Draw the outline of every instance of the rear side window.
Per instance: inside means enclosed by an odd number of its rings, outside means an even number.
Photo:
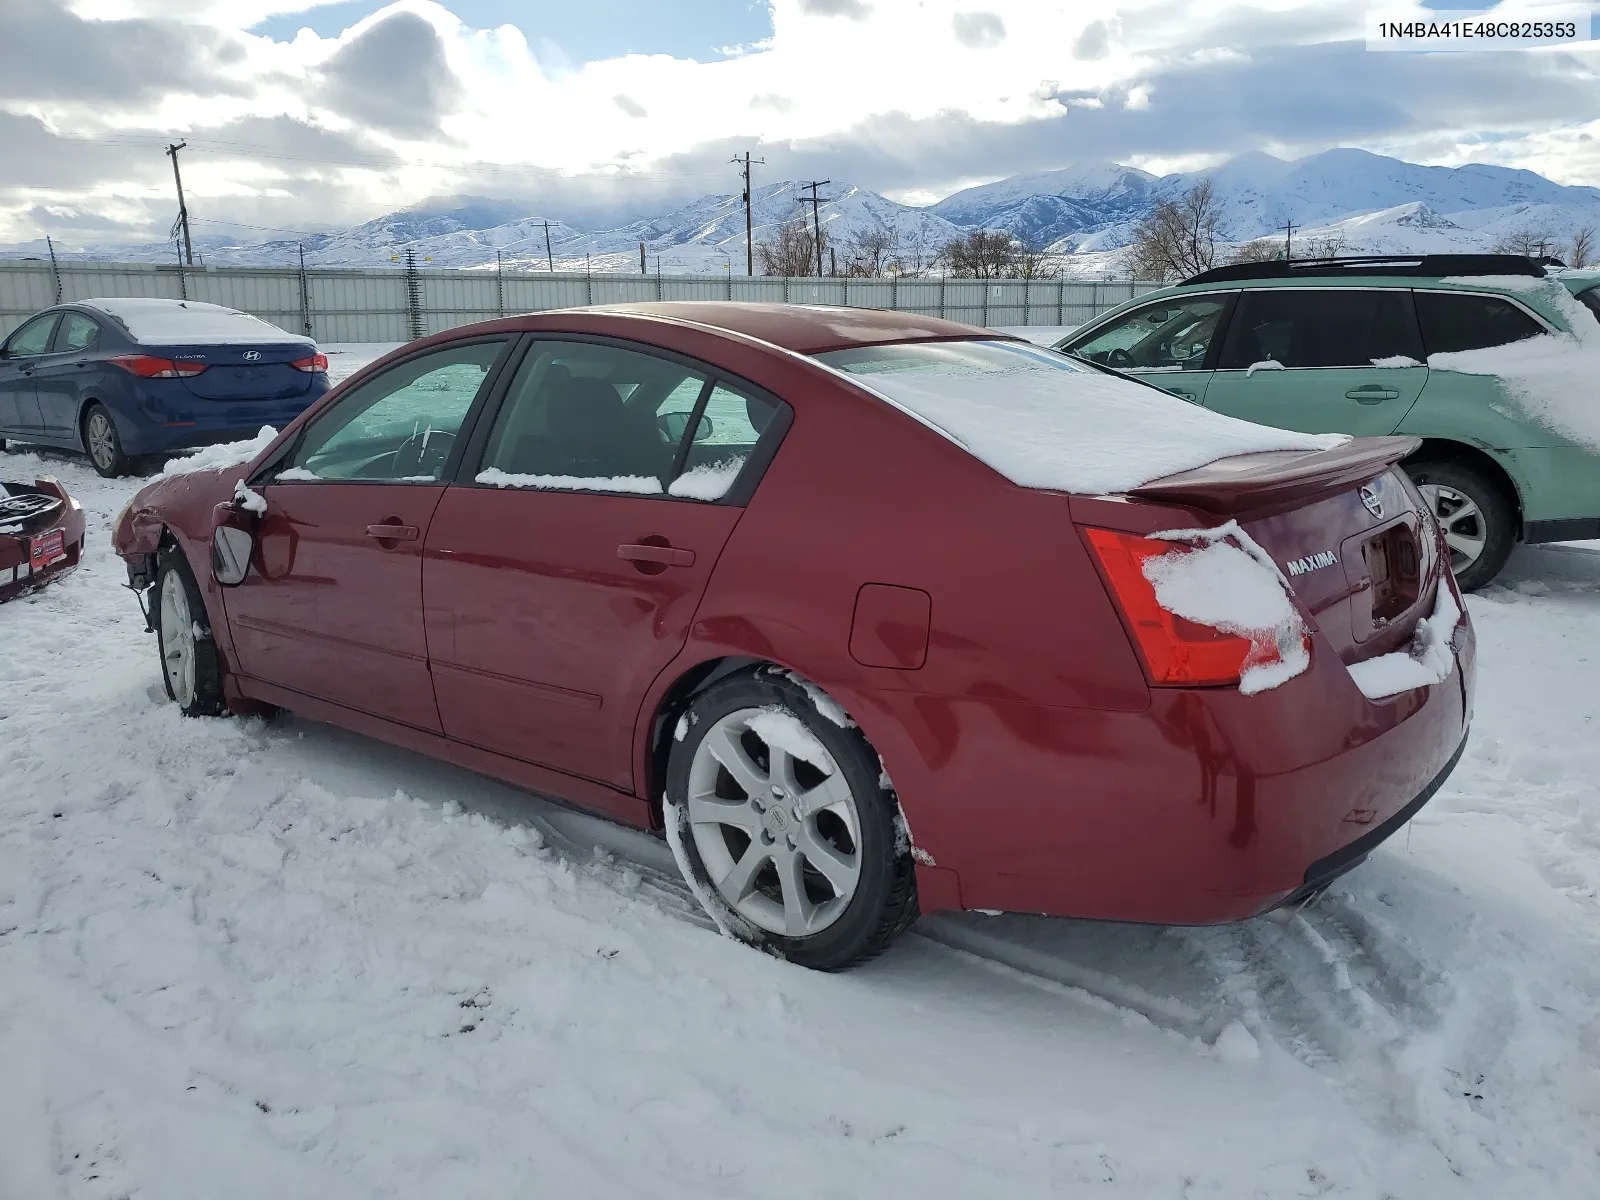
[[[1408,291],[1331,288],[1316,290],[1264,289],[1243,293],[1218,362],[1219,369],[1246,369],[1259,362],[1274,361],[1287,368],[1359,367],[1400,356],[1420,360],[1424,356]]]
[[[96,321],[81,314],[68,312],[63,316],[61,326],[56,338],[56,346],[62,351],[82,350],[92,346],[100,337],[100,327]]]
[[[1537,336],[1544,332],[1538,323],[1510,301],[1499,297],[1457,293],[1417,292],[1415,298],[1426,349],[1429,354],[1457,352],[1495,347]]]

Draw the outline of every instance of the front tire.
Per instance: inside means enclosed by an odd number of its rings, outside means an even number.
[[[671,744],[663,811],[669,839],[685,879],[725,933],[805,967],[832,971],[852,967],[881,953],[918,915],[913,861],[894,793],[884,786],[880,760],[858,728],[842,726],[820,714],[806,690],[786,676],[765,669],[721,680],[694,699],[683,719],[684,736]]]
[[[188,563],[181,550],[170,545],[160,553],[152,605],[166,692],[186,717],[215,716],[224,711],[221,664],[209,626],[203,599]]]
[[[114,420],[106,407],[98,402],[90,405],[84,416],[82,433],[85,449],[95,470],[104,477],[115,478],[129,474],[132,463],[125,453]]]
[[[1491,582],[1503,568],[1517,540],[1515,510],[1499,486],[1475,469],[1450,461],[1421,461],[1406,464],[1406,470],[1445,536],[1451,552],[1451,566],[1459,586],[1463,592],[1474,592]]]

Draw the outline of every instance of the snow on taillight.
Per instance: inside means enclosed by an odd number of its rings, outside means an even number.
[[[309,356],[292,361],[290,365],[298,370],[309,373],[325,373],[328,368],[328,360],[325,354],[321,352],[316,352]]]
[[[1154,683],[1172,686],[1238,685],[1245,695],[1268,690],[1305,671],[1310,665],[1310,636],[1276,566],[1233,521],[1217,529],[1175,531],[1150,538],[1093,527],[1084,531],[1132,628]]]
[[[205,371],[208,364],[201,362],[168,359],[146,355],[131,354],[116,356],[109,359],[111,363],[141,378],[185,378],[197,375]]]

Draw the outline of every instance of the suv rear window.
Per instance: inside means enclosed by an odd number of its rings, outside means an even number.
[[[1496,347],[1537,336],[1544,332],[1537,322],[1508,300],[1498,297],[1460,293],[1418,292],[1414,295],[1427,354],[1447,353]]]
[[[1269,359],[1289,368],[1358,367],[1401,356],[1421,360],[1422,354],[1409,292],[1401,289],[1272,289],[1245,291],[1233,319],[1218,364],[1218,369],[1244,369]]]

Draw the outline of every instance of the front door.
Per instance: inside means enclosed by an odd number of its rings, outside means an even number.
[[[43,428],[36,388],[35,375],[41,358],[48,350],[60,314],[52,312],[37,317],[18,328],[7,340],[0,358],[0,431],[23,438],[39,436]]]
[[[1391,434],[1422,392],[1429,374],[1409,290],[1328,287],[1319,289],[1263,288],[1244,292],[1234,314],[1204,400],[1207,408],[1257,423],[1307,432],[1341,432],[1363,437]]]
[[[251,483],[267,503],[257,525],[254,567],[243,584],[224,593],[227,617],[242,673],[291,690],[434,733],[441,731],[429,673],[422,613],[422,548],[456,453],[456,437],[486,393],[492,371],[509,342],[502,337],[435,349],[396,364],[345,395],[308,423],[291,452]]]
[[[1214,339],[1225,324],[1237,293],[1225,291],[1197,293],[1151,302],[1099,326],[1064,347],[1068,353],[1115,369],[1199,404],[1207,390]]]
[[[698,366],[602,341],[534,341],[512,382],[479,463],[446,491],[430,526],[424,566],[427,632],[436,693],[445,733],[456,740],[623,788],[632,787],[632,734],[646,690],[681,648],[712,570],[743,509],[736,505],[758,442],[778,405],[715,380]]]
[[[43,436],[53,441],[76,443],[77,420],[80,407],[80,384],[86,373],[89,357],[100,335],[100,327],[94,319],[84,314],[69,311],[63,314],[49,353],[40,359],[35,375]]]

